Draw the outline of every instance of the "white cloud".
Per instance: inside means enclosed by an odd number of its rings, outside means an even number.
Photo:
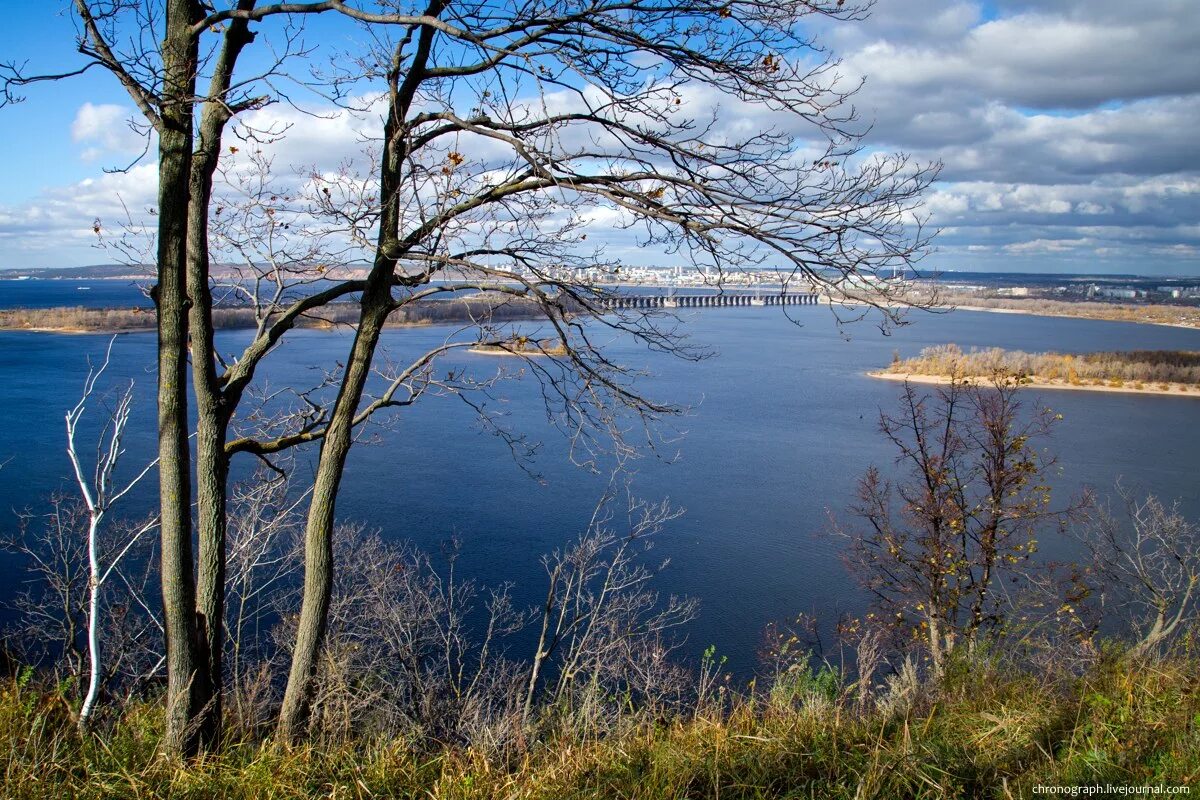
[[[78,110],[71,126],[72,141],[86,146],[80,155],[81,159],[90,162],[106,156],[139,153],[146,147],[146,135],[131,126],[132,110],[120,105],[85,102]]]
[[[11,266],[39,265],[47,266],[109,262],[118,260],[118,253],[99,247],[101,242],[116,236],[131,222],[135,227],[153,218],[151,212],[156,202],[157,177],[155,164],[140,164],[127,172],[107,173],[66,186],[49,189],[31,202],[14,207],[0,208],[0,257]],[[97,238],[93,227],[98,219],[105,237]]]
[[[840,57],[847,85],[864,75],[868,82],[853,102],[870,130],[868,148],[880,151],[904,150],[920,160],[943,162],[942,180],[928,196],[927,210],[943,231],[936,263],[963,268],[1075,268],[1088,259],[1089,268],[1128,269],[1131,262],[1169,271],[1197,271],[1200,236],[1200,86],[1200,1],[1183,0],[891,0],[877,4],[869,21],[858,25],[823,24],[819,32]],[[50,252],[58,242],[88,242],[92,218],[115,219],[123,213],[117,192],[135,214],[154,202],[153,171],[143,164],[127,175],[103,175],[65,187],[47,189],[24,205],[0,209],[0,264],[23,252]],[[260,131],[287,131],[270,149],[279,173],[294,170],[290,178],[298,187],[312,170],[325,171],[361,154],[380,133],[380,109],[364,99],[365,113],[312,116],[283,104],[252,112],[243,121]],[[755,107],[694,85],[682,87],[680,112],[704,124],[715,110],[721,115],[715,130],[731,137],[774,127],[801,136],[796,158],[816,158],[822,143],[793,115]],[[140,151],[144,142],[127,124],[134,110],[120,105],[85,103],[77,112],[70,133],[85,160],[118,160]],[[636,232],[620,229],[621,215],[600,207],[587,216],[589,244],[606,245],[638,262],[655,258],[635,250]],[[479,137],[465,136],[455,146],[481,163],[503,170],[507,146]],[[580,98],[563,90],[540,99],[556,111],[579,107]],[[567,129],[558,144],[571,147],[577,132]]]
[[[1003,247],[1005,251],[1018,254],[1044,254],[1061,253],[1077,249],[1093,243],[1089,240],[1081,239],[1057,239],[1053,240],[1043,239],[1028,241],[1011,243]]]
[[[929,198],[928,209],[943,232],[935,264],[960,268],[1078,269],[1081,259],[1092,259],[1087,269],[1197,271],[1197,234],[1187,226],[1200,215],[1200,136],[1200,4],[1186,0],[1000,0],[990,3],[949,0],[914,0],[903,3],[880,3],[865,26],[830,29],[850,76],[867,75],[867,84],[856,100],[863,116],[873,122],[870,143],[882,149],[900,148],[920,158],[943,161],[942,181]]]

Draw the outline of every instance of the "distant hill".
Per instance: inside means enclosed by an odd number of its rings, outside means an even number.
[[[117,264],[101,264],[78,267],[56,268],[16,268],[0,269],[0,279],[31,278],[53,280],[140,279],[153,277],[153,267],[149,265],[144,266]]]
[[[53,268],[14,268],[0,269],[0,279],[83,280],[103,280],[110,279],[133,280],[148,280],[154,277],[154,266],[149,265],[100,264],[77,267]],[[339,280],[356,277],[362,277],[365,273],[364,269],[352,267],[338,267],[330,270],[326,277]],[[231,265],[214,264],[211,268],[211,276],[218,279],[238,277],[240,273]]]

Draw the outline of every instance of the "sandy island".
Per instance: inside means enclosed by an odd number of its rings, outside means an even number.
[[[1126,393],[1148,395],[1200,398],[1200,387],[1181,383],[1170,383],[1166,390],[1157,385],[1138,388],[1128,385],[1119,386],[1084,384],[1073,384],[1065,381],[1040,379],[1036,376],[1031,376],[1021,384],[1022,388],[1079,391]],[[906,381],[923,384],[946,385],[952,381],[948,376],[907,373],[896,373],[880,371],[871,371],[866,374],[870,377],[895,381]],[[977,379],[981,376],[966,376],[967,379]]]
[[[568,353],[561,345],[544,349],[533,347],[507,347],[499,345],[480,345],[467,348],[467,352],[486,355],[523,357],[530,356],[562,356]]]

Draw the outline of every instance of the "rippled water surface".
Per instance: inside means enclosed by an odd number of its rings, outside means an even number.
[[[777,309],[745,308],[696,311],[685,319],[694,342],[718,353],[699,364],[649,354],[631,343],[614,338],[610,351],[616,360],[652,371],[640,388],[651,397],[688,405],[692,411],[666,430],[684,434],[637,464],[636,492],[649,499],[668,497],[687,512],[663,534],[655,554],[672,561],[658,584],[664,592],[698,596],[701,614],[688,630],[688,654],[715,643],[737,670],[749,670],[765,623],[809,612],[827,618],[861,608],[862,598],[839,562],[839,542],[827,534],[828,514],[846,506],[856,479],[870,463],[889,466],[892,457],[875,429],[879,410],[894,405],[900,387],[863,374],[933,343],[1070,351],[1167,348],[1200,350],[1200,331],[1115,323],[968,312],[913,316],[913,323],[886,336],[868,322],[838,329],[826,308],[792,309],[801,326],[790,324]],[[463,540],[462,572],[487,583],[514,580],[519,598],[533,603],[542,591],[541,555],[579,533],[604,485],[604,478],[569,464],[564,439],[549,425],[534,381],[504,382],[492,407],[507,413],[506,425],[545,443],[534,465],[545,480],[539,483],[515,465],[504,442],[480,430],[468,408],[453,399],[431,397],[397,414],[378,442],[353,450],[338,513],[432,549],[451,535]],[[1063,495],[1091,485],[1108,492],[1117,479],[1181,500],[1188,513],[1200,517],[1200,399],[1059,391],[1037,395],[1065,417],[1050,446],[1059,456],[1058,492]],[[89,358],[99,357],[108,341],[105,336],[0,333],[0,524],[10,526],[18,511],[66,484],[62,415],[77,396]],[[130,334],[116,340],[111,378],[136,381],[139,405],[126,463],[131,466],[152,451],[153,334]],[[312,381],[313,366],[343,359],[350,342],[347,334],[306,330],[293,333],[288,344],[272,355],[265,378],[273,387]],[[398,361],[446,339],[448,328],[432,327],[388,331],[387,354]],[[484,377],[500,366],[489,356],[461,354],[444,363]],[[11,596],[21,580],[10,560],[0,561],[0,593]],[[249,334],[223,333],[223,347],[235,350]],[[315,452],[300,456],[300,473],[308,475]],[[129,503],[149,504],[153,486]]]

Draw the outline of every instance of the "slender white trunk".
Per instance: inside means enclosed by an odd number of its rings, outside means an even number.
[[[80,401],[65,415],[67,450],[81,497],[88,512],[87,546],[89,569],[89,592],[86,619],[88,643],[89,669],[88,689],[79,713],[78,724],[81,730],[87,730],[99,696],[102,672],[100,636],[100,592],[107,578],[138,539],[157,523],[150,523],[134,533],[105,570],[101,569],[99,535],[102,522],[108,510],[137,485],[159,461],[154,460],[122,487],[115,486],[113,477],[122,451],[123,434],[129,418],[133,397],[132,384],[124,391],[110,417],[106,445],[98,448],[99,454],[92,479],[88,480],[76,446],[75,432],[99,380],[109,366],[114,338],[110,340],[103,365],[89,370]]]
[[[938,615],[934,613],[931,605],[931,610],[927,617],[929,629],[929,637],[931,664],[935,680],[940,680],[942,675],[942,652],[943,643],[940,628],[940,621]]]
[[[98,697],[101,677],[101,660],[99,622],[100,591],[102,582],[98,551],[98,529],[104,512],[90,514],[88,534],[89,574],[88,647],[90,664],[88,689],[80,711],[78,723],[81,730],[86,730],[90,723],[90,719]]]

